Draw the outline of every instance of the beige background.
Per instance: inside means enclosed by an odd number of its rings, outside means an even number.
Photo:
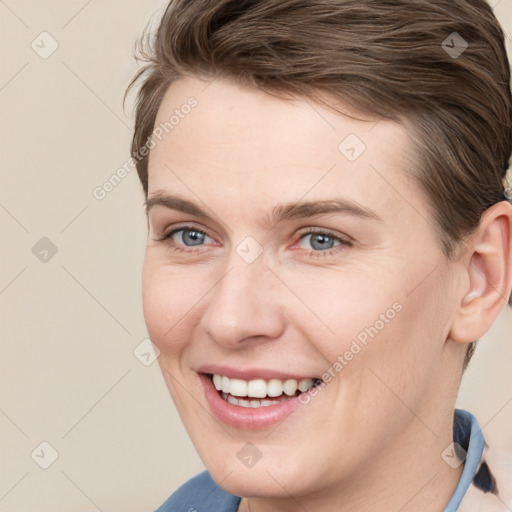
[[[140,277],[145,238],[142,192],[134,170],[101,201],[91,193],[128,160],[132,120],[130,101],[125,116],[121,105],[122,93],[136,69],[131,47],[152,14],[164,4],[158,0],[100,0],[22,1],[8,0],[0,3],[1,70],[0,75],[0,135],[1,159],[0,216],[1,233],[0,298],[2,349],[0,359],[0,512],[90,511],[119,512],[152,511],[181,483],[203,468],[175,412],[156,363],[146,366],[132,352],[147,336],[142,314]],[[463,384],[458,405],[475,413],[489,442],[512,451],[512,373],[509,366],[512,359],[512,311],[508,308],[481,344]],[[512,0],[499,0],[495,9],[507,32],[512,33]],[[52,461],[52,450],[40,442],[49,442],[59,456],[47,470],[39,466]],[[58,250],[53,256],[47,242],[38,242],[46,236]],[[56,52],[42,59],[52,48],[58,42]]]

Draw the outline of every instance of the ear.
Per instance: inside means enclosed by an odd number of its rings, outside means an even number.
[[[460,299],[460,305],[457,310],[453,321],[449,336],[452,340],[462,343],[469,343],[480,338],[489,330],[505,307],[509,299],[512,287],[512,205],[505,201],[501,201],[485,211],[477,229],[469,239],[463,260],[468,265],[464,268],[465,276],[465,282],[469,282],[469,286],[463,290]]]

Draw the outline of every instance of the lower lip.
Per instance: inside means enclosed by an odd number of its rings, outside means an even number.
[[[297,396],[270,406],[261,406],[257,408],[248,408],[231,404],[223,399],[214,386],[210,376],[203,374],[199,374],[200,379],[211,411],[218,420],[225,424],[239,429],[250,430],[258,430],[268,428],[280,423],[304,404],[300,402]]]

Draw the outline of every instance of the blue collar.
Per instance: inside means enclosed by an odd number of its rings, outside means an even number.
[[[465,463],[461,477],[455,491],[445,509],[444,512],[456,512],[466,493],[472,481],[481,459],[485,443],[482,431],[475,417],[465,410],[455,409],[453,433],[454,442],[467,452]]]

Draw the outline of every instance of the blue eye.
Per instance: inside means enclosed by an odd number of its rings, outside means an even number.
[[[192,226],[183,226],[165,233],[155,241],[162,242],[167,241],[174,251],[186,253],[192,253],[206,250],[206,247],[202,247],[215,241],[204,232]],[[312,257],[317,256],[329,256],[341,250],[343,246],[347,247],[352,245],[351,240],[342,238],[324,230],[311,230],[301,234],[298,244],[300,248],[308,251],[308,255]]]
[[[301,241],[305,240],[309,237],[310,238],[309,243],[313,249],[318,250],[322,250],[331,249],[335,246],[335,241],[340,241],[336,245],[340,245],[341,241],[335,237],[322,233],[313,232],[307,234],[301,238]]]
[[[187,246],[194,246],[201,245],[205,241],[205,237],[208,237],[205,233],[195,229],[190,229],[182,228],[173,232],[173,236],[174,236],[181,232],[181,235],[177,237],[179,241],[183,243]]]
[[[343,247],[348,247],[352,245],[351,239],[345,239],[330,233],[331,232],[320,230],[310,230],[302,234],[299,243],[299,247],[308,250],[310,256],[328,256],[342,250]],[[305,240],[309,247],[304,247],[303,243]],[[312,246],[312,250],[308,248]]]
[[[184,226],[163,234],[157,241],[171,241],[175,247],[176,250],[181,251],[187,251],[186,247],[197,247],[203,245],[207,239],[213,240],[206,233],[191,226]]]

